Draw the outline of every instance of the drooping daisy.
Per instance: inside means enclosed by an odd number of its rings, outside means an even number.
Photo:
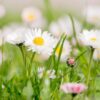
[[[54,36],[59,37],[64,33],[68,36],[71,36],[73,32],[72,24],[71,20],[69,16],[64,16],[66,17],[63,17],[59,19],[57,20],[59,21],[52,22],[50,25],[49,29],[51,33],[53,33]],[[79,33],[81,30],[81,25],[74,17],[75,28],[77,33]]]
[[[93,56],[94,59],[96,60],[100,60],[100,49],[95,49]]]
[[[24,22],[28,24],[30,24],[30,26],[35,27],[43,27],[45,23],[45,22],[42,15],[41,11],[37,8],[33,7],[26,7],[28,8],[24,8],[22,12],[22,15],[21,15]]]
[[[71,46],[67,40],[66,40],[63,45],[63,47],[61,57],[61,61],[66,61],[70,54],[71,50]],[[55,53],[56,56],[58,57],[60,53],[61,47],[61,45],[59,45],[56,50]]]
[[[88,6],[88,8],[84,10],[84,13],[86,17],[87,22],[88,22],[95,25],[100,25],[99,20],[100,22],[100,7],[98,6]]]
[[[81,83],[65,83],[63,84],[62,84],[60,88],[63,92],[67,93],[78,94],[83,92],[87,89],[86,85],[85,85]]]
[[[39,54],[46,55],[50,56],[52,54],[53,50],[53,48],[54,48],[56,44],[55,45],[55,40],[51,35],[50,33],[46,32],[47,31],[42,32],[41,29],[32,29],[34,30],[30,30],[29,33],[28,33],[24,36],[26,37],[25,42],[25,46],[29,47],[28,48],[28,50],[33,50],[31,51],[35,52]]]
[[[89,30],[83,30],[83,31],[79,36],[80,39],[83,44],[88,46],[92,46],[94,48],[100,48],[100,31],[98,30],[93,30],[87,31]]]
[[[27,34],[28,28],[22,27],[20,27],[14,30],[11,30],[13,31],[9,34],[10,33],[6,34],[5,39],[6,42],[13,44],[19,44],[24,43],[25,35],[26,32]]]
[[[4,15],[5,17],[6,11],[6,10],[4,6],[0,4],[0,17],[1,19]]]

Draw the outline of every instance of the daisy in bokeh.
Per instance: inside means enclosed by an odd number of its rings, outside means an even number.
[[[69,16],[64,16],[66,17],[63,17],[54,22],[51,23],[49,29],[51,33],[53,33],[54,36],[59,37],[64,33],[68,36],[72,36],[73,32],[73,29],[71,20]],[[76,31],[76,33],[79,33],[81,30],[81,24],[74,18],[75,27]]]
[[[17,29],[12,31],[12,33],[8,34],[6,34],[5,39],[6,42],[13,44],[18,44],[16,45],[24,43],[25,35],[26,32],[27,34],[28,28],[22,27],[20,27],[18,28]]]
[[[6,10],[4,6],[0,4],[0,18],[4,17],[6,13]]]
[[[98,30],[93,30],[87,31],[89,30],[83,30],[83,31],[79,36],[79,37],[81,41],[84,45],[90,46],[94,48],[100,48],[100,31]]]
[[[71,47],[70,43],[66,40],[63,45],[63,47],[61,55],[61,61],[66,61],[69,56],[71,51]],[[60,43],[55,52],[56,53],[54,54],[58,57],[60,53],[61,49],[61,45]]]
[[[50,56],[52,54],[53,50],[53,48],[54,48],[56,44],[55,45],[55,40],[51,35],[50,33],[46,32],[47,31],[42,32],[41,29],[32,29],[34,30],[30,30],[29,33],[28,33],[24,36],[26,37],[25,40],[25,46],[29,47],[28,48],[28,50],[32,50],[32,51],[37,53],[40,54]]]
[[[100,7],[98,6],[88,6],[88,8],[84,10],[84,13],[86,17],[87,22],[88,22],[95,25],[100,25],[99,21],[100,23]]]
[[[43,27],[45,23],[45,22],[42,15],[41,11],[37,8],[33,7],[26,7],[28,8],[24,8],[22,12],[22,13],[21,17],[22,15],[22,20],[26,23],[33,27]]]

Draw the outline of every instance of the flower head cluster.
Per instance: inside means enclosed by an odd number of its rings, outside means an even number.
[[[25,35],[25,43],[24,43],[26,47],[27,45],[28,49],[28,50],[32,50],[33,52],[37,52],[39,54],[45,55],[49,55],[50,56],[53,51],[53,47],[54,48],[56,44],[55,45],[55,40],[53,36],[51,36],[51,34],[45,31],[43,32],[42,33],[41,29],[33,29],[35,30],[31,30],[26,34]]]

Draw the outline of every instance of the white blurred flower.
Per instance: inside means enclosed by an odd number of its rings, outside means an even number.
[[[27,34],[28,28],[22,27],[20,27],[14,30],[9,34],[10,33],[6,34],[5,39],[6,42],[13,44],[19,44],[24,43],[25,35],[26,32]]]
[[[61,57],[61,61],[66,61],[70,54],[71,50],[71,46],[67,40],[66,40],[63,45],[63,47]],[[61,43],[57,48],[55,54],[57,57],[59,56],[61,48]]]
[[[18,32],[19,30],[26,28],[26,27],[20,24],[17,23],[10,23],[9,25],[6,26],[2,29],[1,34],[2,35],[3,43],[8,42],[12,43],[12,44],[16,44],[11,42],[13,39],[14,41],[18,41],[18,40],[14,40],[15,39],[15,33],[16,33],[16,38],[18,35],[17,35],[18,33],[15,32]],[[14,34],[14,37],[13,37],[13,34]],[[24,35],[23,35],[24,38]],[[20,33],[19,34],[20,34]],[[10,36],[11,35],[11,36]],[[11,37],[11,38],[10,38]],[[1,40],[0,41],[1,41]]]
[[[51,23],[49,29],[52,34],[57,37],[59,37],[64,33],[68,36],[72,36],[73,30],[72,24],[71,20],[69,16],[64,16],[66,17],[63,17],[54,22]],[[81,31],[81,27],[82,27],[80,23],[74,18],[75,28],[76,29],[76,33],[79,33]]]
[[[98,30],[93,30],[87,31],[89,30],[83,30],[83,31],[79,36],[79,38],[84,45],[91,46],[94,48],[100,48],[100,31]]]
[[[38,8],[32,7],[26,7],[28,8],[24,8],[22,12],[22,17],[23,21],[33,27],[44,27],[45,22],[41,12]]]
[[[39,67],[38,70],[38,74],[39,78],[42,78],[43,77],[44,69],[45,71],[44,67]]]
[[[29,47],[28,48],[28,50],[32,50],[33,52],[37,52],[38,54],[50,56],[52,54],[53,50],[53,48],[54,48],[56,44],[55,43],[55,39],[50,35],[51,34],[45,31],[43,32],[42,33],[41,29],[32,29],[34,30],[30,30],[30,32],[26,34],[24,35],[26,35],[25,42],[25,46]]]
[[[100,7],[98,6],[88,6],[88,8],[84,10],[84,14],[86,15],[86,19],[89,23],[97,25],[100,25],[99,21],[100,23]]]
[[[55,79],[56,78],[55,71],[56,70],[49,70],[47,71],[47,75],[48,75],[50,79]]]
[[[6,13],[6,10],[4,6],[0,4],[0,18],[4,17]]]
[[[100,49],[95,49],[93,56],[94,60],[100,60]]]

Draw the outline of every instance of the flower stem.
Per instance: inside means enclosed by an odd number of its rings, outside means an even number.
[[[23,61],[25,68],[25,73],[27,77],[27,70],[26,61],[26,57],[24,53],[23,46],[21,45],[22,46],[18,45],[19,48],[22,54]]]
[[[32,62],[35,56],[36,52],[35,51],[32,55],[31,59],[30,60],[28,71],[28,75],[30,79],[31,74],[32,64]]]
[[[91,75],[91,64],[93,56],[94,49],[92,48],[91,47],[91,51],[90,58],[88,68],[88,74],[86,82],[87,86],[89,86],[89,83]]]
[[[4,44],[3,46],[4,39],[2,39],[2,67],[3,65],[4,56],[3,58],[4,49]]]
[[[73,32],[73,35],[76,41],[78,49],[79,47],[80,49],[79,41],[78,43],[77,35],[75,27],[75,23],[73,18],[72,15],[69,15],[69,16],[71,20]]]

